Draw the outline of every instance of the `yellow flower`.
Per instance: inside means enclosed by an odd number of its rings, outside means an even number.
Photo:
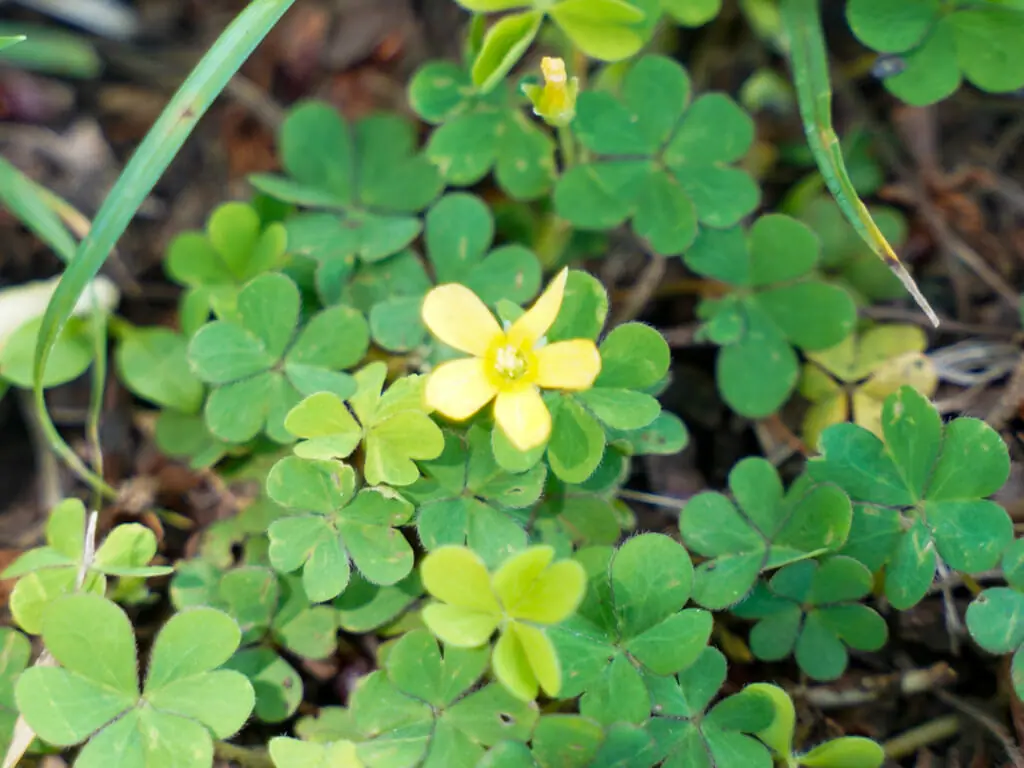
[[[560,58],[543,57],[541,67],[545,82],[543,86],[528,84],[523,86],[524,92],[532,102],[535,113],[551,125],[561,127],[569,125],[575,117],[579,84],[577,78],[568,79],[564,61]]]
[[[601,368],[600,354],[592,340],[578,339],[546,343],[545,335],[557,317],[563,299],[568,270],[563,269],[529,310],[504,330],[481,300],[468,288],[460,284],[447,284],[436,287],[427,294],[422,309],[423,322],[437,338],[446,344],[473,356],[440,364],[427,378],[425,393],[427,404],[434,410],[456,421],[467,420],[494,399],[494,420],[514,446],[523,452],[546,443],[551,431],[551,416],[541,397],[540,389],[581,390],[591,387]]]

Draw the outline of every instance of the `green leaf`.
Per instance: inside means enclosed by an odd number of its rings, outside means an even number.
[[[680,545],[663,535],[646,534],[631,538],[620,547],[612,564],[611,587],[616,597],[616,610],[621,630],[626,637],[635,637],[681,609],[689,597],[694,570],[686,552]],[[651,580],[654,574],[658,574],[656,583]]]
[[[996,587],[984,591],[971,603],[966,613],[966,622],[971,635],[980,646],[991,653],[1008,653],[1014,651],[1024,643],[1024,594],[1008,588]]]
[[[271,648],[264,646],[241,649],[225,663],[224,669],[236,671],[248,679],[255,693],[254,713],[262,722],[277,723],[288,719],[296,712],[302,700],[303,694],[302,678],[294,668]]]
[[[491,91],[508,73],[516,64],[532,43],[540,28],[544,14],[538,11],[527,11],[503,17],[488,30],[472,70],[473,83],[483,92]]]
[[[484,673],[488,660],[487,649],[446,649],[443,659],[436,640],[425,630],[413,630],[402,637],[389,652],[386,664],[389,677],[399,690],[436,708],[448,707],[461,695],[471,688]]]
[[[550,8],[549,13],[552,19],[583,52],[590,57],[608,61],[616,61],[628,58],[638,52],[645,41],[636,26],[645,19],[642,11],[622,0],[563,0]]]
[[[297,457],[285,457],[276,463],[267,477],[267,493],[275,502],[291,509],[314,512],[325,515],[342,508],[354,496],[356,479],[354,469],[339,462],[326,460],[310,460]]]
[[[567,768],[583,768],[590,765],[604,737],[603,729],[591,719],[575,715],[565,714],[552,714],[541,717],[537,723],[532,736],[532,749],[534,757],[542,768],[553,768],[558,765]]]
[[[749,302],[743,307],[746,324],[745,332],[739,341],[722,347],[716,362],[716,379],[725,402],[739,414],[752,418],[765,417],[776,411],[785,401],[794,389],[799,375],[797,356],[779,328],[761,308]]]
[[[56,339],[42,380],[43,387],[47,388],[59,385],[77,378],[89,367],[93,359],[93,349],[86,323],[81,318],[71,318]],[[0,346],[0,379],[5,379],[22,388],[32,386],[34,354],[43,322],[41,318],[26,322],[6,338]]]
[[[177,682],[212,670],[222,665],[236,650],[242,636],[237,624],[227,615],[211,608],[193,608],[174,615],[164,626],[152,648],[146,680],[145,694],[149,696],[153,692]]]
[[[668,346],[661,334],[652,328],[640,323],[629,323],[616,327],[601,343],[602,370],[594,386],[641,390],[651,387],[663,378],[668,370],[670,356]]]
[[[552,342],[578,338],[597,339],[606,321],[609,308],[608,295],[601,282],[588,273],[578,270],[570,270],[567,276],[565,290],[561,307],[554,323],[547,333],[548,342]]]
[[[23,672],[16,687],[17,709],[40,738],[56,746],[70,746],[85,740],[91,734],[131,708],[135,703],[138,696],[110,689],[86,677],[61,669],[36,666]]]
[[[560,479],[572,483],[578,483],[587,479],[597,467],[603,455],[606,441],[605,435],[597,421],[571,397],[563,396],[555,401],[552,427],[547,454],[551,469]]]
[[[721,10],[721,0],[662,0],[662,6],[668,14],[672,16],[679,24],[689,27],[695,27],[704,25],[716,17]]]
[[[898,4],[887,3],[883,0],[849,0],[846,9],[847,19],[854,34],[866,45],[877,51],[885,53],[897,53],[909,50],[921,42],[938,18],[939,6],[938,0],[911,0]]]
[[[340,628],[351,633],[364,633],[369,632],[391,622],[411,605],[423,593],[418,575],[415,571],[393,586],[380,586],[370,583],[357,572],[353,575],[347,588],[334,602],[334,606],[337,610]]]
[[[911,51],[903,57],[905,65],[904,70],[884,80],[884,85],[891,93],[912,106],[926,106],[950,96],[959,88],[962,78],[956,57],[950,54],[955,50],[955,34],[950,16],[939,20],[921,45]]]
[[[1024,32],[1024,14],[1018,9],[991,7],[982,7],[975,9],[964,9],[953,14],[948,18],[953,27],[957,61],[966,79],[984,91],[995,92],[1011,92],[1024,85],[1024,54],[1017,43]]]
[[[42,636],[48,650],[67,672],[77,674],[93,683],[129,699],[139,696],[135,654],[135,643],[133,627],[124,612],[113,603],[95,595],[83,594],[65,597],[49,606],[43,617]]]
[[[202,384],[188,368],[187,355],[187,341],[180,335],[165,328],[146,328],[132,331],[124,337],[117,348],[116,362],[120,379],[135,394],[158,405],[191,414],[197,412],[202,404],[204,393]]]
[[[850,736],[838,738],[819,745],[799,757],[799,764],[811,768],[880,768],[886,759],[883,748],[875,742],[863,737]]]

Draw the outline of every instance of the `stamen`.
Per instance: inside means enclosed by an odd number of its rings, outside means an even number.
[[[525,371],[526,363],[521,353],[513,345],[507,345],[497,350],[495,358],[495,368],[499,374],[510,379],[515,379],[520,377]]]

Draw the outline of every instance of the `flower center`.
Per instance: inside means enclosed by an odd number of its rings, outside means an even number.
[[[494,367],[498,374],[505,378],[513,381],[518,379],[523,376],[526,371],[527,365],[524,355],[515,347],[511,345],[506,345],[497,349],[495,356]]]

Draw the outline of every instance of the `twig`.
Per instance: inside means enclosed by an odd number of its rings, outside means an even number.
[[[930,721],[909,730],[883,743],[883,748],[887,757],[892,760],[897,760],[915,754],[919,749],[947,739],[960,731],[960,719],[955,715],[948,715]]]
[[[677,510],[681,510],[686,505],[686,500],[680,499],[673,497],[627,489],[622,489],[618,491],[618,496],[622,499],[647,504],[654,506]]]
[[[696,339],[696,335],[702,325],[699,322],[666,329],[662,329],[662,334],[670,348],[685,348],[699,346],[708,346],[712,343],[707,340],[700,340]]]
[[[951,653],[955,656],[960,656],[960,638],[964,630],[962,622],[956,609],[951,586],[949,582],[950,572],[949,568],[940,558],[937,567],[939,590],[941,594],[944,608],[944,618],[948,636],[949,636]]]
[[[842,688],[831,685],[824,685],[794,690],[792,695],[801,697],[816,708],[824,710],[859,706],[897,693],[902,696],[910,696],[926,692],[951,682],[957,678],[954,670],[944,661],[923,669],[911,669],[903,672],[865,677],[856,682],[856,687]]]
[[[999,431],[1009,422],[1018,411],[1021,401],[1024,397],[1024,355],[1022,353],[1007,385],[996,403],[985,417],[985,421],[994,429]]]
[[[651,254],[649,261],[635,282],[623,305],[616,314],[611,325],[615,326],[633,320],[642,313],[646,305],[657,289],[665,274],[667,266],[665,257],[657,254]]]
[[[956,333],[968,335],[978,335],[1000,337],[1015,339],[1021,335],[1020,330],[1012,327],[964,323],[940,315],[941,333]],[[915,324],[928,328],[932,328],[930,321],[923,317],[918,312],[897,307],[877,306],[861,308],[860,314],[865,317],[877,320],[896,321]]]
[[[938,699],[948,704],[980,724],[994,736],[1001,744],[1014,768],[1024,768],[1024,756],[1014,742],[1010,733],[1006,728],[987,713],[969,702],[946,691],[939,689],[932,692]]]

